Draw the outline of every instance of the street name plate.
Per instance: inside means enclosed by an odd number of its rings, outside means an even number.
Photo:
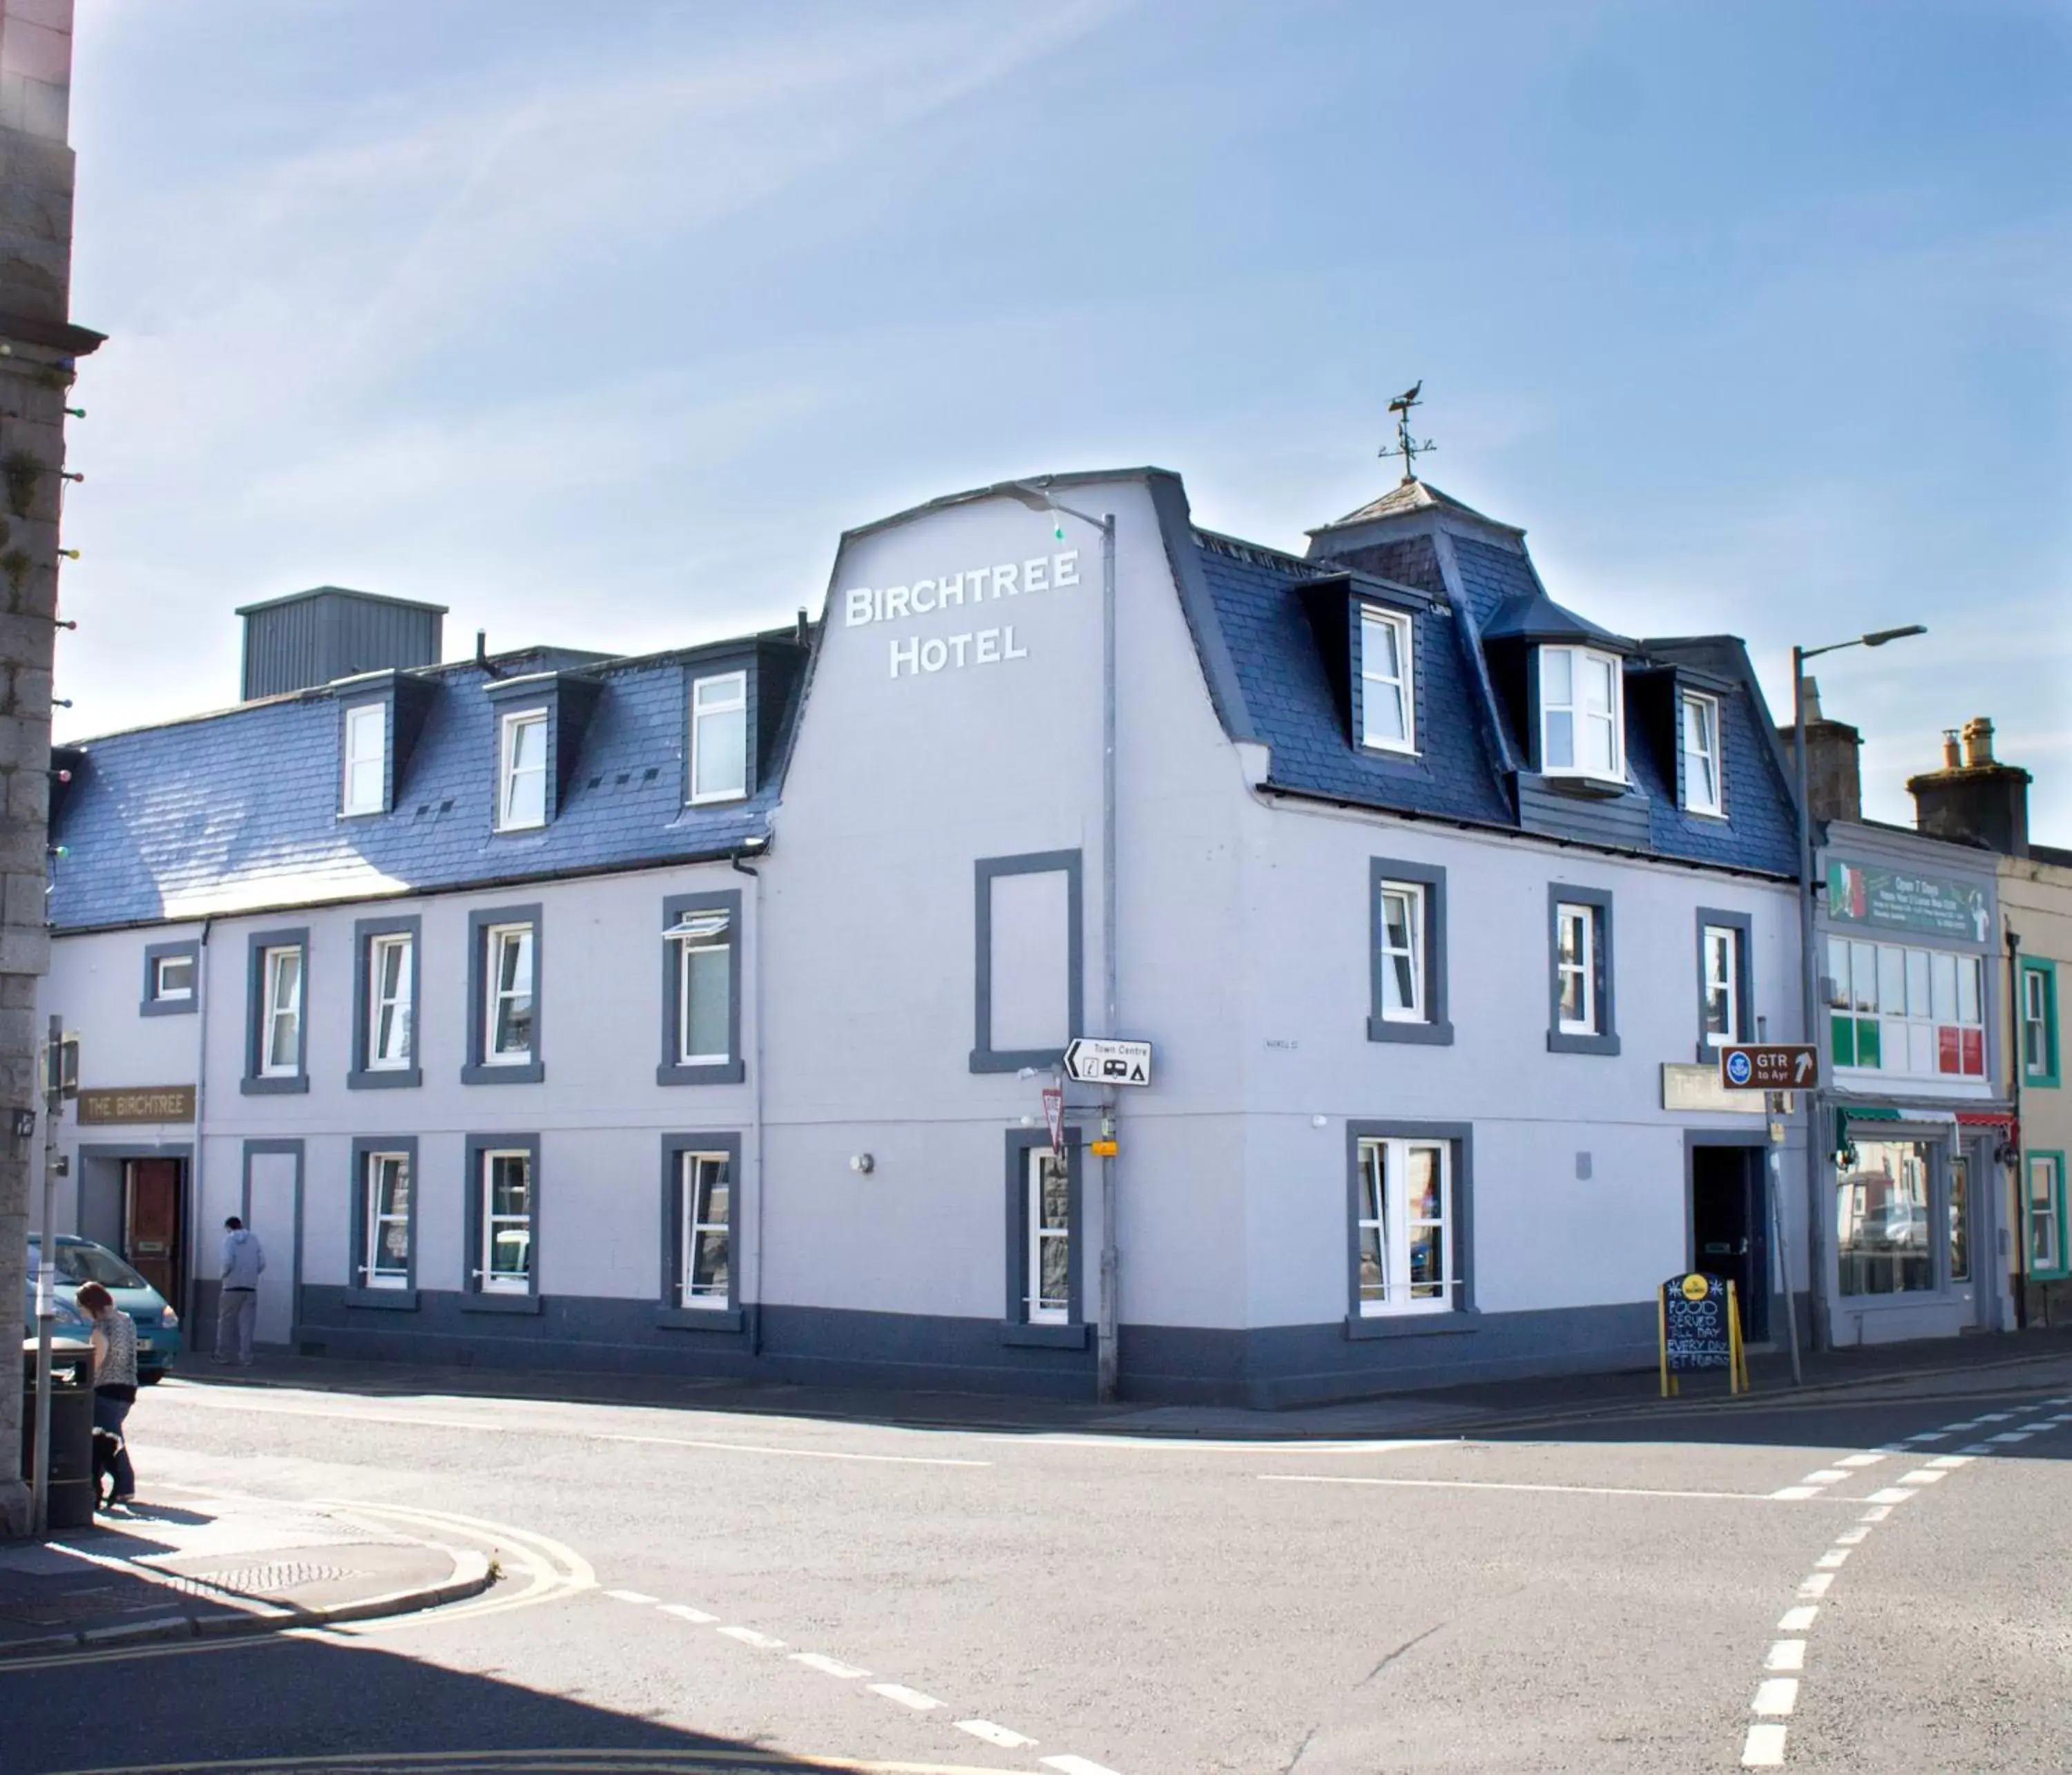
[[[1771,1044],[1736,1044],[1720,1049],[1720,1077],[1722,1086],[1729,1091],[1765,1091],[1814,1089],[1818,1084],[1818,1052],[1812,1046]]]
[[[76,1098],[76,1120],[80,1126],[192,1123],[195,1116],[195,1090],[191,1084],[161,1087],[82,1089]]]
[[[1081,1037],[1072,1040],[1064,1053],[1064,1068],[1069,1078],[1083,1083],[1145,1086],[1150,1083],[1152,1045],[1149,1041]]]

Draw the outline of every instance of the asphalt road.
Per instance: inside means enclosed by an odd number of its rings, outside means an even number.
[[[168,1383],[132,1420],[145,1496],[234,1493],[354,1501],[434,1539],[496,1548],[507,1577],[480,1603],[364,1630],[72,1658],[0,1670],[0,1768],[8,1775],[138,1768],[546,1770],[787,1769],[811,1761],[1074,1775],[1712,1769],[2053,1771],[2072,1764],[2072,1374],[2033,1370],[1789,1408],[1668,1409],[1468,1440],[1264,1443],[939,1431],[624,1405]]]

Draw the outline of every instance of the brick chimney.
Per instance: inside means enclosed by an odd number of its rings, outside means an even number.
[[[1993,755],[1993,729],[1991,721],[1978,717],[1963,725],[1960,745],[1946,734],[1942,768],[1910,778],[1907,786],[1916,803],[1916,827],[1926,835],[1978,844],[2000,854],[2023,858],[2029,855],[2026,793],[2032,778],[2027,770],[1997,762]]]
[[[1816,680],[1808,677],[1805,691],[1810,812],[1814,820],[1860,820],[1860,729],[1823,716]],[[1794,727],[1787,724],[1778,728],[1784,749],[1795,769]]]

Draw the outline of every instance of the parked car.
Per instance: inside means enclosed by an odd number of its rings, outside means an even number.
[[[138,1366],[139,1383],[154,1384],[172,1369],[180,1344],[179,1320],[175,1310],[138,1272],[109,1248],[81,1237],[60,1235],[56,1242],[57,1293],[69,1308],[79,1284],[95,1280],[108,1289],[117,1306],[133,1318],[138,1330]],[[40,1259],[40,1235],[31,1233],[28,1243],[30,1273],[33,1278]]]
[[[53,1363],[76,1366],[86,1362],[90,1350],[91,1321],[71,1300],[68,1293],[60,1292],[54,1296],[55,1316],[52,1333]],[[23,1348],[27,1374],[32,1386],[39,1339],[35,1285],[32,1276],[24,1285]]]

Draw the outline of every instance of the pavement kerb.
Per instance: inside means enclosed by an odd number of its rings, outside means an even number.
[[[314,1609],[294,1605],[224,1604],[227,1613],[204,1617],[170,1616],[117,1626],[83,1629],[0,1645],[0,1665],[31,1655],[44,1656],[72,1648],[101,1650],[166,1640],[242,1636],[339,1625],[402,1615],[472,1598],[487,1591],[496,1578],[487,1555],[476,1550],[441,1547],[454,1560],[454,1572],[443,1581]]]

